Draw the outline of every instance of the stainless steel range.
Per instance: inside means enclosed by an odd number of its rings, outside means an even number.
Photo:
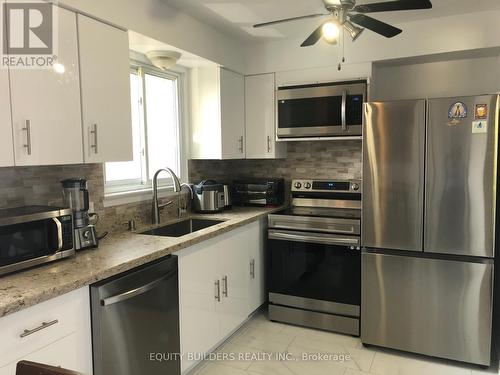
[[[293,180],[291,192],[292,196],[290,209],[269,215],[268,246],[269,320],[278,321],[359,336],[359,327],[361,288],[360,271],[361,263],[360,244],[361,222],[361,180],[346,181],[326,180]]]

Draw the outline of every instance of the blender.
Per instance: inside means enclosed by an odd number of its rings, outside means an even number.
[[[65,206],[73,210],[73,219],[74,233],[75,249],[80,250],[88,248],[94,248],[98,246],[98,236],[94,225],[90,223],[89,206],[89,193],[87,189],[87,180],[80,178],[74,178],[61,181],[63,188],[63,201]]]

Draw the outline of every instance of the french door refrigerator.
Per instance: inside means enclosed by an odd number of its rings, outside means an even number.
[[[362,270],[361,337],[364,343],[487,366],[490,366],[492,325],[497,173],[499,96],[494,95],[369,103],[365,107],[365,123],[363,149]]]

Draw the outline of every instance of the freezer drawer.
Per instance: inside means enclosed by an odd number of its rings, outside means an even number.
[[[365,124],[363,148],[363,166],[362,243],[364,247],[418,251],[422,251],[424,174],[425,118],[425,100],[405,100],[407,101],[366,103],[365,108]]]
[[[475,263],[370,253],[364,252],[362,256],[362,289],[361,338],[363,343],[369,344],[482,365],[490,366],[492,318],[492,297],[493,263]]]

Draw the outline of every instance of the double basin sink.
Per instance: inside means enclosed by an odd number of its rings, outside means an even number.
[[[179,237],[204,229],[224,222],[224,220],[204,219],[191,218],[184,220],[143,232],[140,234],[148,235],[170,237]]]

